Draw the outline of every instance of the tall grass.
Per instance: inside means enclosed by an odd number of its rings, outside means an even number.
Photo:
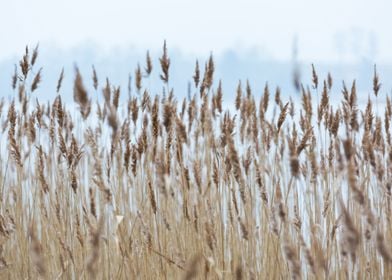
[[[75,68],[74,97],[78,110],[71,110],[64,106],[61,88],[64,75],[62,70],[55,92],[57,96],[46,106],[31,96],[40,90],[41,72],[36,66],[38,51],[26,49],[12,80],[15,96],[11,102],[1,102],[0,116],[2,124],[0,147],[0,279],[288,279],[358,279],[387,279],[392,277],[391,224],[392,150],[390,128],[392,109],[390,98],[386,96],[385,109],[371,102],[376,98],[378,105],[383,93],[375,67],[373,91],[366,106],[358,106],[355,82],[349,88],[343,83],[342,89],[335,85],[330,74],[323,82],[312,65],[312,85],[299,87],[302,103],[298,104],[282,95],[279,88],[273,91],[266,85],[263,94],[254,93],[249,82],[239,84],[235,94],[233,110],[224,110],[222,83],[214,81],[215,64],[211,56],[202,72],[197,61],[189,99],[177,100],[170,84],[170,57],[165,43],[159,65],[154,65],[148,52],[145,67],[137,66],[134,80],[136,92],[130,90],[126,98],[120,88],[100,80],[94,68],[91,81],[84,79],[79,70]],[[163,85],[163,93],[154,96],[146,85],[150,75],[160,75]],[[98,99],[86,90],[88,82],[103,95],[103,103],[93,103]],[[331,95],[341,90],[341,101],[331,100]]]

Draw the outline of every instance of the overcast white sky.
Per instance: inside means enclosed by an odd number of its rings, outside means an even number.
[[[116,0],[109,1],[97,0],[0,0],[0,60],[15,55],[21,55],[26,44],[34,45],[37,41],[46,47],[54,46],[66,49],[87,43],[91,43],[106,50],[118,47],[124,48],[131,46],[143,49],[159,49],[165,38],[171,48],[175,47],[187,54],[204,54],[210,51],[218,53],[227,49],[256,49],[280,60],[291,59],[293,37],[297,36],[300,59],[312,61],[334,61],[356,59],[366,57],[382,62],[392,62],[392,36],[390,30],[392,23],[391,15],[392,1],[344,0],[319,1],[315,0],[265,0],[261,1],[243,0],[140,0],[136,1]]]

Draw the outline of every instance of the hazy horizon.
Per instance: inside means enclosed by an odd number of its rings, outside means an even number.
[[[101,52],[109,53],[124,48],[159,50],[165,38],[172,50],[177,49],[189,56],[203,56],[212,52],[217,55],[233,49],[241,53],[250,50],[278,61],[286,61],[292,59],[292,42],[296,40],[299,49],[298,58],[306,62],[323,63],[357,62],[366,58],[378,63],[392,63],[392,54],[389,49],[392,44],[392,38],[389,31],[389,13],[392,3],[386,0],[372,1],[341,1],[333,0],[326,2],[304,0],[292,1],[263,1],[247,0],[239,2],[231,0],[223,0],[209,1],[205,0],[129,1],[119,0],[111,2],[92,0],[80,1],[72,0],[65,2],[42,0],[33,1],[15,0],[3,5],[0,11],[0,36],[5,39],[0,46],[0,61],[22,54],[26,45],[33,45],[38,42],[43,46],[66,51],[88,44],[94,46]]]
[[[392,84],[382,77],[392,76],[392,55],[390,48],[392,41],[389,30],[389,11],[392,6],[391,2],[383,0],[369,2],[349,0],[344,2],[333,0],[326,2],[305,0],[291,1],[263,1],[247,0],[239,2],[231,0],[220,0],[212,1],[202,0],[132,1],[118,0],[110,2],[93,0],[80,1],[72,0],[66,2],[43,0],[32,1],[16,0],[3,4],[0,13],[0,36],[7,39],[0,44],[0,97],[8,97],[12,95],[10,84],[14,69],[23,55],[26,44],[32,49],[38,44],[40,52],[37,67],[43,67],[41,84],[36,96],[50,98],[53,94],[61,68],[65,67],[65,96],[72,96],[72,80],[74,76],[74,63],[79,66],[86,81],[91,80],[91,68],[94,64],[101,79],[109,77],[112,83],[126,89],[129,75],[133,75],[138,63],[144,65],[146,50],[151,51],[155,64],[155,70],[159,69],[158,58],[161,54],[163,41],[167,42],[172,61],[171,74],[171,85],[180,97],[186,95],[187,85],[192,76],[195,62],[198,58],[202,66],[212,52],[216,63],[215,86],[221,78],[226,96],[230,97],[240,79],[244,82],[248,79],[256,92],[261,92],[267,81],[273,90],[279,84],[283,94],[293,94],[292,77],[293,69],[296,63],[301,71],[301,80],[306,86],[310,81],[311,63],[314,63],[322,80],[330,71],[335,80],[335,91],[340,92],[342,79],[349,83],[356,78],[359,91],[370,92],[373,67],[376,63],[383,83],[382,91],[390,93]],[[159,85],[159,74],[154,70],[151,86]]]

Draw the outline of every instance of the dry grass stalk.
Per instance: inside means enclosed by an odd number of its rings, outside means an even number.
[[[378,95],[378,93],[381,87],[381,85],[379,81],[379,77],[377,73],[376,66],[375,64],[374,66],[374,70],[373,87],[373,91],[375,96],[377,97]]]
[[[168,56],[166,44],[166,41],[164,41],[163,52],[161,59],[160,57],[160,61],[162,72],[162,73],[160,76],[161,79],[166,83],[168,83],[169,79],[169,74],[170,60]]]
[[[88,94],[86,89],[83,83],[82,77],[80,73],[78,68],[76,67],[75,69],[76,75],[74,83],[74,99],[76,103],[80,106],[80,111],[83,118],[84,119],[86,119],[90,113],[91,107],[91,100],[88,99]]]
[[[30,102],[30,93],[40,86],[41,72],[35,71],[38,51],[27,49],[12,77],[13,100],[0,100],[0,116],[2,127],[0,139],[0,278],[10,279],[83,277],[116,279],[143,278],[191,279],[200,278],[276,279],[285,278],[354,278],[360,274],[376,279],[391,278],[391,253],[386,240],[391,236],[392,182],[388,175],[392,172],[391,122],[392,103],[387,95],[384,108],[373,109],[374,99],[378,102],[381,84],[376,69],[373,81],[373,94],[365,104],[358,99],[356,81],[350,88],[343,84],[341,104],[333,100],[333,82],[330,73],[324,82],[319,105],[311,95],[319,92],[319,79],[313,65],[311,85],[300,85],[302,107],[277,87],[272,108],[269,104],[271,92],[266,82],[262,96],[254,92],[248,80],[244,86],[239,82],[233,103],[236,112],[223,111],[229,104],[224,102],[222,81],[213,89],[215,66],[212,55],[208,58],[202,78],[198,61],[193,78],[194,87],[188,86],[188,97],[178,101],[169,84],[170,59],[165,45],[160,62],[163,90],[156,95],[143,78],[153,81],[152,60],[148,52],[143,69],[137,67],[133,84],[140,95],[133,96],[129,85],[128,96],[120,96],[120,86],[114,86],[107,78],[102,90],[103,102],[92,105],[80,73],[76,70],[74,85],[74,98],[82,117],[71,109],[60,92],[64,75],[62,69],[56,88],[58,94],[52,102]],[[98,91],[98,76],[93,66],[92,85]]]
[[[277,131],[279,132],[285,120],[287,114],[289,102],[287,102],[281,111],[281,112],[278,119],[277,126]]]
[[[64,68],[62,68],[57,84],[56,91],[58,94],[61,88],[64,77]]]
[[[318,87],[318,76],[315,69],[314,64],[310,65],[312,66],[312,80],[313,86],[316,90]]]
[[[152,61],[150,56],[149,51],[147,51],[146,58],[146,64],[145,71],[147,76],[150,76],[153,69]]]
[[[41,76],[42,68],[41,68],[36,75],[33,80],[31,87],[31,92],[33,92],[37,89],[39,84],[41,81]]]

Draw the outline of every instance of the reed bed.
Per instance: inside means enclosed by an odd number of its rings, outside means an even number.
[[[144,65],[136,68],[133,78],[132,90],[124,91],[107,80],[100,80],[94,68],[88,79],[75,67],[73,93],[76,109],[69,109],[63,101],[62,83],[65,74],[62,70],[52,99],[48,104],[38,102],[41,69],[37,66],[38,48],[27,50],[15,70],[11,83],[16,96],[9,102],[1,101],[0,182],[0,279],[357,279],[392,279],[391,217],[392,151],[390,127],[392,108],[390,97],[383,94],[376,67],[369,101],[364,106],[358,105],[355,81],[351,84],[335,85],[331,74],[322,79],[312,64],[312,82],[308,87],[296,81],[300,103],[266,84],[263,93],[254,93],[249,82],[243,81],[233,90],[231,110],[224,109],[222,82],[214,80],[215,65],[212,55],[203,66],[197,62],[192,78],[189,97],[179,101],[170,85],[171,60],[165,43],[159,65],[154,65],[148,52]],[[147,86],[150,75],[160,75],[163,91],[154,95]],[[92,83],[95,92],[88,92],[86,85]]]

